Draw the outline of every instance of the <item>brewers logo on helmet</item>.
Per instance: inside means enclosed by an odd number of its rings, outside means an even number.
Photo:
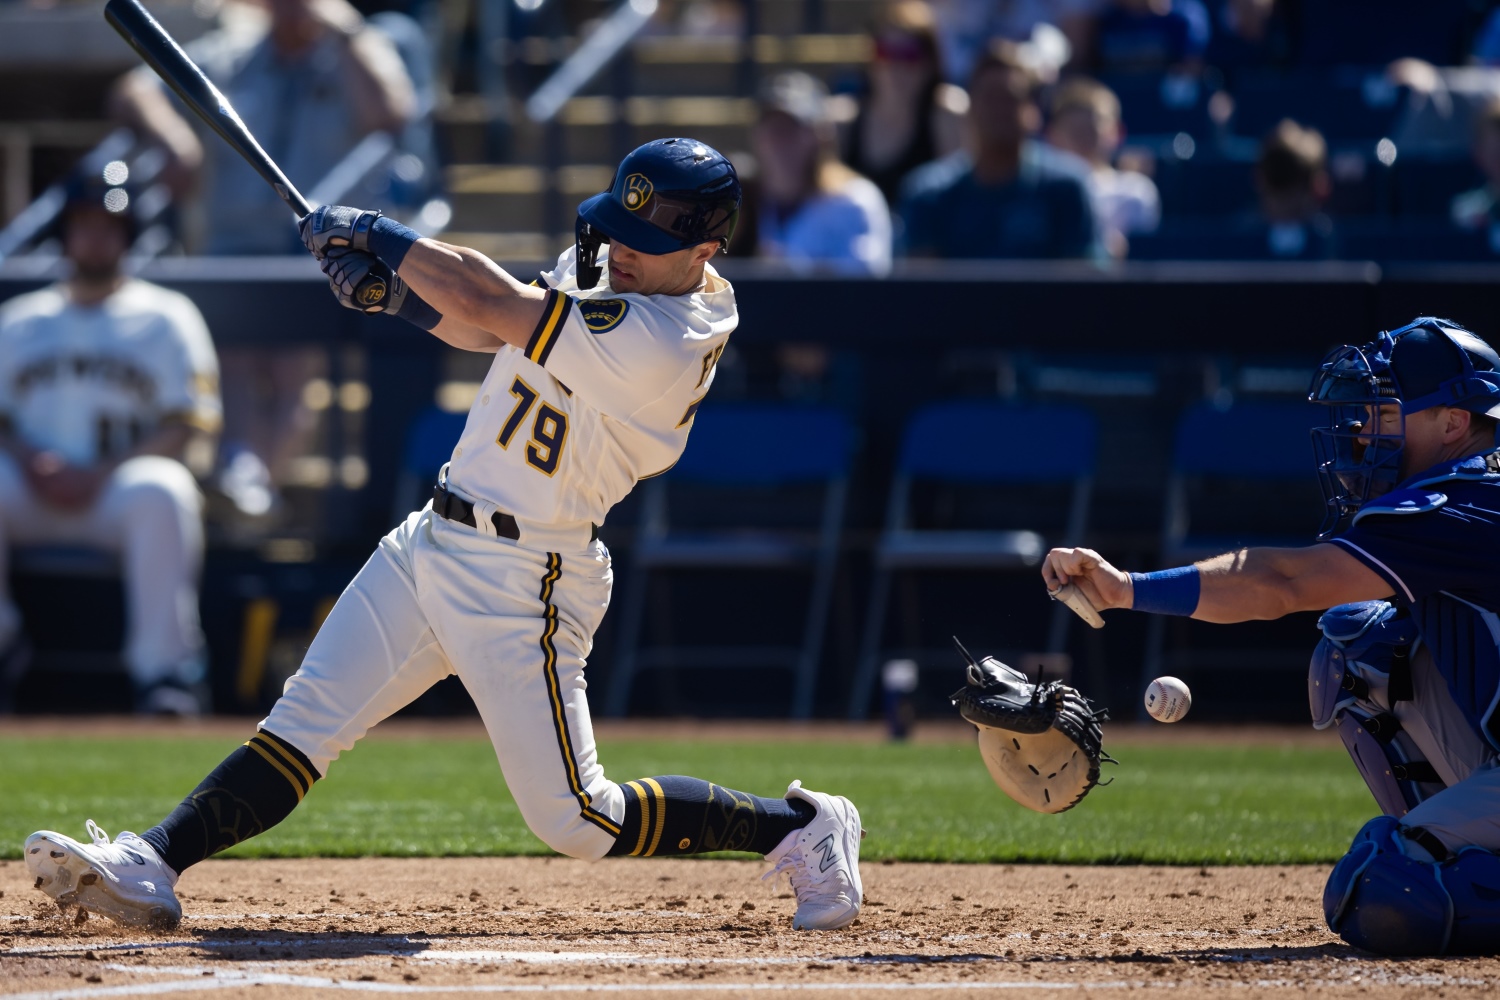
[[[637,148],[620,163],[610,189],[584,201],[579,207],[576,231],[577,276],[580,289],[594,288],[603,270],[596,261],[601,244],[615,241],[637,252],[653,255],[669,254],[708,242],[716,242],[726,251],[741,205],[741,189],[733,164],[718,151],[690,137],[654,140]]]

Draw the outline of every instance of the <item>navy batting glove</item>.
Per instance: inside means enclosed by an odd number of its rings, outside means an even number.
[[[323,205],[298,221],[299,235],[304,245],[315,258],[321,261],[334,248],[351,248],[357,250],[370,250],[369,234],[381,214],[378,210],[365,210],[353,207]]]

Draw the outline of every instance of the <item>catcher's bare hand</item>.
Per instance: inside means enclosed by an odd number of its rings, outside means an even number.
[[[1042,568],[1042,576],[1049,592],[1054,592],[1063,586],[1071,583],[1086,597],[1097,611],[1114,608],[1130,608],[1133,604],[1133,588],[1129,575],[1116,568],[1096,552],[1086,548],[1054,548],[1046,555]]]

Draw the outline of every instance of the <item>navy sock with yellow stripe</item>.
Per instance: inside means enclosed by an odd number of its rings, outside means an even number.
[[[726,850],[767,854],[788,834],[807,825],[815,816],[815,807],[801,800],[769,799],[729,789],[693,777],[663,776],[623,782],[626,804],[621,831],[608,855],[681,855]]]
[[[159,824],[140,834],[177,874],[196,863],[267,830],[288,816],[320,776],[305,755],[282,739],[262,729],[209,774],[180,805]]]

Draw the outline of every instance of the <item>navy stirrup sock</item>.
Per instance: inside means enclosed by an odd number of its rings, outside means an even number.
[[[621,831],[608,855],[682,855],[728,850],[768,854],[788,834],[809,824],[817,812],[811,804],[798,800],[764,798],[685,776],[662,776],[623,782],[621,787],[627,801]]]
[[[141,834],[171,870],[179,874],[192,865],[267,830],[288,816],[320,776],[305,755],[274,734],[261,730],[213,770],[182,803],[159,824]]]

